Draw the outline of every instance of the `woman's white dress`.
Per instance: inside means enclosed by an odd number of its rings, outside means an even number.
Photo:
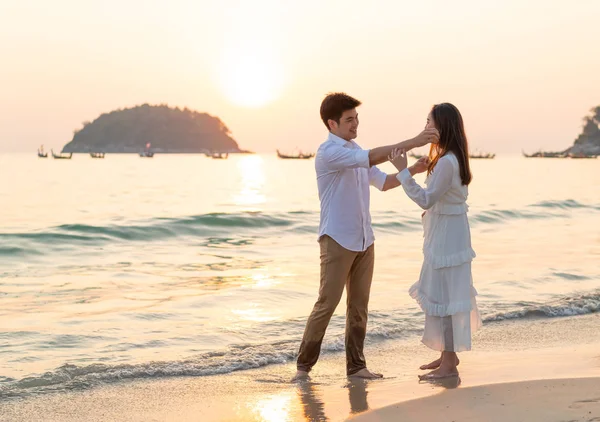
[[[419,279],[409,290],[410,295],[417,301],[426,315],[425,327],[422,342],[433,350],[461,352],[471,349],[471,333],[481,327],[481,321],[476,302],[477,293],[473,285],[471,270],[471,261],[476,256],[471,246],[470,230],[467,215],[468,207],[466,203],[468,192],[467,186],[462,185],[459,164],[453,153],[449,153],[439,159],[433,171],[426,179],[426,190],[418,185],[406,168],[397,175],[406,194],[423,209],[427,210],[423,218],[424,234],[424,259]]]

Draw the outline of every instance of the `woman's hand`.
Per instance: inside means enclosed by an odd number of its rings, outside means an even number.
[[[401,171],[407,168],[407,159],[406,152],[404,149],[400,149],[396,148],[392,152],[388,157],[389,161],[395,166],[398,171]]]
[[[415,164],[411,166],[411,174],[416,174],[425,172],[428,168],[430,161],[429,157],[421,157]]]

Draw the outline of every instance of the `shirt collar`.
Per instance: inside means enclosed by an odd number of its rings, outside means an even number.
[[[344,146],[348,144],[356,144],[352,141],[347,141],[330,132],[329,131],[328,141],[331,141],[339,145],[343,145]]]

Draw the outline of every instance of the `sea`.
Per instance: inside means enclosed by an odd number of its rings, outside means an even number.
[[[215,376],[294,361],[306,320],[317,297],[319,282],[319,209],[314,160],[281,160],[274,154],[232,154],[224,161],[200,155],[156,155],[152,158],[108,153],[103,160],[76,153],[71,160],[40,159],[34,154],[0,154],[0,401],[78,390],[141,379]],[[565,318],[600,312],[600,159],[538,159],[509,154],[471,161],[473,181],[469,188],[469,218],[476,257],[473,263],[473,277],[484,324],[503,325],[517,319]],[[371,188],[371,212],[375,236],[375,268],[369,310],[367,344],[383,347],[396,339],[419,342],[425,316],[406,291],[418,276],[422,259],[421,211],[399,188],[385,192]],[[327,330],[322,353],[339,355],[343,361],[345,302],[343,297]],[[392,174],[394,168],[387,162],[379,168]]]

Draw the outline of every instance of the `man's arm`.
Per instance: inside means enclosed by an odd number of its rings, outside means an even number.
[[[397,187],[401,185],[400,181],[397,178],[398,173],[394,173],[396,174],[387,174],[386,179],[382,189],[382,191],[386,191]]]
[[[421,157],[418,161],[408,168],[409,171],[412,177],[416,174],[422,173],[426,171],[428,167],[430,162],[428,157]],[[394,173],[396,174],[386,175],[385,181],[381,190],[384,191],[395,188],[401,185],[401,183],[398,177],[399,173]],[[371,171],[375,170],[378,171],[380,170],[376,167],[372,167]]]
[[[400,186],[402,184],[401,183],[397,177],[399,173],[396,173],[392,174],[388,174],[386,177],[385,183],[384,183],[382,191],[386,191]],[[413,176],[419,172],[412,166],[408,168],[408,169],[411,175]]]
[[[399,148],[407,151],[414,148],[420,147],[432,142],[437,142],[439,139],[439,132],[435,129],[426,129],[414,138],[391,145],[374,148],[369,151],[369,165],[372,166],[388,161],[388,157],[394,149]]]

